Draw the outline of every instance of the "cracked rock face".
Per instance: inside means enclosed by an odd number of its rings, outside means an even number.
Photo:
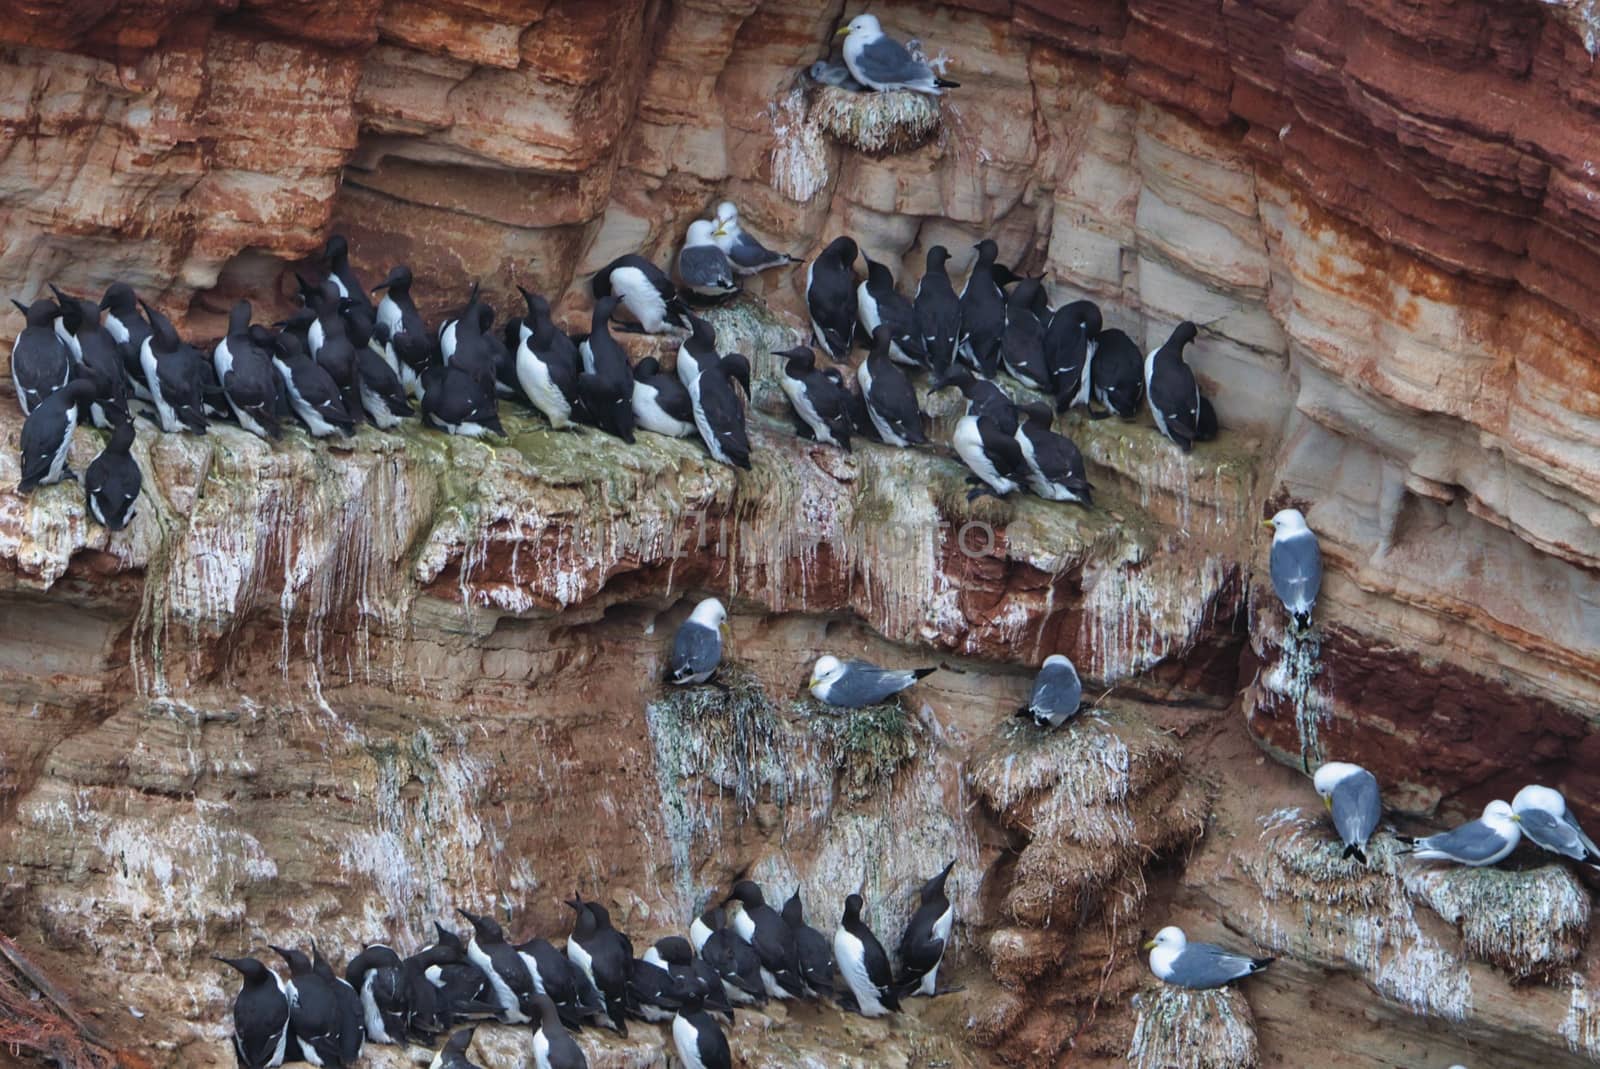
[[[449,907],[496,908],[521,932],[565,933],[558,892],[602,890],[636,936],[679,929],[693,900],[746,866],[823,902],[866,878],[874,924],[897,926],[916,878],[957,856],[959,975],[972,993],[918,1007],[913,1039],[855,1021],[809,1033],[779,1020],[735,1045],[821,1063],[863,1046],[885,1065],[964,1057],[1125,1065],[1146,973],[1132,946],[1165,921],[1278,949],[1286,959],[1245,988],[1264,1065],[1314,1038],[1353,1068],[1537,1051],[1550,1066],[1600,1059],[1594,973],[1573,920],[1555,940],[1498,957],[1442,891],[1395,872],[1339,903],[1262,900],[1277,847],[1259,817],[1315,802],[1297,770],[1323,755],[1368,766],[1398,817],[1450,821],[1533,781],[1561,787],[1581,820],[1600,825],[1600,364],[1596,364],[1596,19],[1585,2],[1167,4],[1095,0],[874,5],[886,28],[947,57],[958,80],[921,147],[868,156],[826,134],[795,75],[821,55],[842,8],[761,1],[152,3],[0,4],[0,288],[14,296],[128,281],[203,342],[240,295],[276,319],[331,228],[347,233],[364,279],[408,260],[430,320],[480,278],[497,309],[518,308],[514,282],[548,293],[569,328],[588,329],[587,273],[625,251],[668,262],[688,221],[730,196],[766,244],[805,257],[846,231],[912,289],[930,245],[947,245],[958,280],[985,235],[1059,302],[1087,295],[1147,350],[1184,318],[1208,324],[1188,355],[1225,434],[1185,457],[1140,422],[1060,420],[1086,454],[1098,508],[965,501],[962,473],[944,453],[821,450],[792,437],[769,354],[803,339],[802,271],[772,273],[715,318],[724,344],[753,360],[755,471],[734,475],[690,444],[643,437],[633,449],[514,416],[497,451],[415,430],[313,447],[297,434],[275,449],[224,427],[203,439],[139,437],[146,492],[133,527],[108,538],[70,485],[0,502],[0,927],[74,986],[101,1026],[179,1066],[220,1065],[225,982],[205,957],[323,933],[340,949],[381,936],[406,949]],[[1073,799],[1085,827],[1036,826],[1041,782],[1017,799],[981,789],[1032,665],[1066,652],[1112,711],[1136,789]],[[735,645],[770,715],[731,743],[776,747],[754,764],[688,760],[727,734],[663,730],[650,713],[671,628],[708,591],[731,603]],[[838,750],[792,701],[814,656],[842,649],[898,665],[959,661],[910,692],[899,742],[808,781],[803,815],[779,803],[794,782],[742,773]],[[1293,502],[1319,534],[1327,572],[1313,635],[1295,642],[1266,583],[1262,517]],[[1427,962],[1328,935],[1337,918],[1397,917],[1403,903]],[[856,868],[914,810],[919,846],[893,867]],[[0,400],[0,485],[14,485],[19,413]],[[1065,932],[1049,890],[1065,871],[1081,872]],[[924,400],[943,442],[960,406],[944,393]],[[1054,1013],[1031,1013],[1017,991],[1045,975]],[[673,836],[667,801],[719,831]],[[71,460],[82,471],[100,440],[82,430]],[[1581,889],[1548,896],[1570,921]],[[21,320],[0,316],[5,351]],[[1418,995],[1413,965],[1440,987]]]

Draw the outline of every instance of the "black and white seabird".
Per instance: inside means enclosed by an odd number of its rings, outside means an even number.
[[[686,1069],[732,1069],[732,1056],[726,1037],[717,1021],[704,1007],[703,999],[697,995],[692,995],[672,1019],[672,1035],[679,1060]]]
[[[969,501],[985,494],[1004,497],[1019,488],[1028,473],[1021,445],[1017,438],[1019,415],[1012,401],[993,383],[977,378],[967,368],[956,368],[947,380],[947,385],[959,386],[967,400],[966,412],[958,421],[952,435],[952,447],[973,475],[968,481],[974,484],[968,495]]]
[[[1000,348],[1006,321],[1006,296],[997,279],[997,265],[998,245],[991,239],[985,239],[976,246],[978,256],[964,287],[960,299],[962,339],[958,347],[958,355],[971,367],[986,378],[993,378],[999,368]]]
[[[1050,376],[1049,389],[1054,395],[1057,411],[1063,411],[1072,406],[1088,407],[1092,399],[1093,368],[1103,318],[1097,304],[1088,300],[1078,300],[1061,305],[1050,318],[1044,341],[1045,364]]]
[[[1006,297],[1006,322],[1001,341],[1001,357],[1006,370],[1016,379],[1037,389],[1048,390],[1052,388],[1052,379],[1045,358],[1046,329],[1034,307],[1044,293],[1040,279],[1028,278],[1021,281]]]
[[[342,1065],[342,1011],[334,986],[316,973],[309,958],[301,950],[271,947],[289,966],[291,977],[287,984],[290,1007],[290,1038],[286,1048],[285,1061],[301,1060],[318,1067]]]
[[[633,961],[627,989],[629,1012],[643,1020],[653,1023],[668,1021],[694,992],[696,986],[692,979],[686,982],[674,977],[652,945],[646,948],[645,955]]]
[[[1194,323],[1186,321],[1178,325],[1165,343],[1148,354],[1144,369],[1146,395],[1153,418],[1161,433],[1179,445],[1185,453],[1190,451],[1198,428],[1200,395],[1194,374],[1183,359],[1183,348],[1197,337],[1198,329]]]
[[[136,435],[131,415],[123,414],[121,421],[116,425],[104,449],[86,468],[84,482],[87,509],[97,522],[113,532],[125,528],[136,515],[135,502],[141,490],[142,471],[130,451]]]
[[[632,254],[619,257],[604,267],[594,276],[591,286],[593,295],[597,301],[613,296],[636,318],[637,327],[619,326],[624,330],[634,330],[652,334],[662,333],[668,325],[687,327],[687,307],[666,274],[644,257]]]
[[[420,405],[423,420],[430,425],[449,434],[481,439],[491,434],[504,437],[505,432],[499,418],[494,393],[473,376],[455,367],[435,366],[424,373],[421,379],[423,395]]]
[[[882,324],[872,334],[872,347],[866,359],[857,370],[857,377],[870,421],[880,440],[887,444],[900,447],[926,443],[925,418],[909,378],[889,357],[890,329]]]
[[[353,417],[359,416],[362,410],[359,392],[356,345],[350,338],[342,308],[345,303],[331,277],[323,283],[317,303],[313,306],[317,315],[307,326],[306,340],[308,350],[317,363],[326,370],[338,386],[346,409]]]
[[[1036,402],[1021,406],[1018,411],[1023,417],[1015,436],[1022,454],[1027,485],[1037,496],[1050,500],[1092,504],[1092,484],[1087,480],[1083,457],[1075,442],[1052,429],[1053,411],[1048,405]]]
[[[1100,420],[1113,413],[1124,420],[1136,418],[1141,408],[1144,396],[1144,356],[1137,343],[1122,330],[1115,328],[1101,330],[1094,340],[1094,354],[1091,366],[1090,400],[1107,408],[1111,412],[1097,412],[1092,403],[1086,402],[1091,420]]]
[[[751,880],[742,880],[735,884],[727,901],[740,903],[744,908],[731,912],[731,928],[738,937],[755,950],[760,963],[760,976],[767,995],[781,1000],[803,995],[805,985],[795,970],[795,946],[794,933],[778,912],[765,903],[762,888]]]
[[[796,257],[768,249],[742,228],[737,207],[732,201],[724,201],[717,206],[713,239],[727,256],[736,274],[742,276],[749,276],[771,268],[780,267],[799,262]]]
[[[409,266],[402,264],[392,268],[385,280],[371,291],[385,291],[375,313],[375,330],[381,326],[385,332],[384,356],[401,379],[403,384],[413,397],[420,397],[420,375],[425,366],[419,366],[418,357],[426,354],[431,347],[428,340],[431,336],[410,294],[413,277]],[[400,350],[405,350],[410,359],[402,359]]]
[[[536,1013],[532,1044],[533,1058],[535,1069],[588,1069],[588,1063],[583,1050],[567,1031],[555,1002],[545,994],[539,993],[532,998],[532,1007]]]
[[[150,334],[145,338],[140,355],[145,380],[155,406],[160,426],[166,433],[175,433],[185,428],[197,434],[205,434],[207,425],[204,411],[203,384],[201,374],[202,357],[194,347],[180,340],[172,323],[166,316],[141,300],[140,304],[150,325]]]
[[[360,1056],[361,1049],[366,1040],[363,1008],[359,994],[347,980],[335,974],[331,965],[320,952],[317,944],[313,941],[313,972],[333,989],[339,1008],[340,1016],[340,1062],[345,1066],[352,1066]]]
[[[853,347],[855,328],[858,316],[857,285],[854,263],[858,253],[857,244],[851,238],[842,236],[833,241],[821,251],[807,268],[806,301],[816,343],[835,360],[845,360]]]
[[[1035,678],[1028,703],[1018,709],[1015,715],[1019,718],[1030,719],[1040,727],[1056,728],[1078,714],[1082,704],[1082,685],[1074,664],[1066,655],[1055,654],[1046,658]]]
[[[884,702],[935,671],[936,667],[894,670],[884,669],[861,660],[842,662],[832,655],[822,655],[816,662],[808,684],[811,694],[824,704],[844,708],[859,708]]]
[[[804,437],[828,444],[838,445],[849,453],[852,422],[849,392],[836,369],[818,370],[815,366],[815,355],[810,346],[805,345],[773,354],[785,358],[779,383],[795,414],[797,431]]]
[[[1345,845],[1344,858],[1355,857],[1363,863],[1367,862],[1365,848],[1383,815],[1377,779],[1368,771],[1357,765],[1344,762],[1326,762],[1319,767],[1313,777],[1314,790],[1323,800],[1331,815],[1336,829]]]
[[[691,333],[680,347],[676,372],[690,395],[695,425],[705,446],[716,461],[748,470],[751,466],[743,403],[732,385],[738,381],[748,395],[750,387],[749,363],[741,353],[718,355],[714,329],[704,319],[690,315]]]
[[[573,425],[573,411],[578,399],[579,356],[577,346],[554,322],[548,301],[542,296],[518,287],[525,300],[528,312],[521,322],[515,355],[517,379],[525,396],[545,417],[554,429],[564,429]]]
[[[804,984],[806,996],[815,999],[829,999],[833,998],[835,965],[831,943],[828,938],[805,922],[803,904],[798,887],[785,903],[781,912],[782,918],[794,934],[795,946],[795,970]]]
[[[56,293],[60,310],[56,325],[59,332],[65,332],[75,365],[91,372],[97,385],[103,387],[102,394],[87,405],[92,424],[99,429],[114,429],[115,425],[131,415],[127,402],[128,390],[123,362],[115,338],[101,325],[98,305],[92,300],[72,298],[52,285],[51,289]]]
[[[739,292],[732,264],[725,252],[718,245],[714,235],[715,225],[707,220],[695,220],[689,227],[677,261],[678,274],[685,287],[692,293],[704,297],[718,299],[733,295]]]
[[[889,355],[895,362],[913,367],[920,366],[925,362],[926,355],[917,326],[916,314],[912,303],[898,292],[894,278],[887,265],[866,257],[868,277],[857,286],[857,304],[859,320],[867,336],[871,337],[880,323],[888,328],[890,336]]]
[[[335,285],[338,297],[365,309],[371,315],[374,311],[368,292],[363,286],[349,262],[349,250],[348,241],[343,235],[335,233],[330,236],[323,251],[323,260],[329,271],[329,278]]]
[[[676,374],[662,371],[657,358],[650,356],[640,360],[633,368],[634,385],[631,398],[635,424],[638,428],[666,436],[679,438],[691,436],[697,432],[693,401],[687,389]]]
[[[57,333],[55,325],[58,309],[56,302],[45,297],[28,306],[14,299],[12,303],[23,313],[27,324],[14,341],[11,364],[13,382],[23,414],[28,415],[51,393],[65,386],[71,374],[72,359],[67,345]]]
[[[233,1044],[239,1069],[274,1069],[284,1062],[290,1022],[290,1005],[283,981],[276,973],[254,958],[228,958],[216,957],[217,961],[229,965],[243,976],[243,986],[234,1001],[232,1009],[234,1024]]]
[[[298,334],[286,330],[276,336],[272,363],[283,385],[285,395],[291,409],[313,437],[323,437],[338,433],[351,436],[355,434],[354,417],[346,408],[338,386],[328,372],[308,355]]]
[[[844,36],[843,58],[852,76],[863,85],[878,91],[907,90],[932,95],[940,95],[944,89],[958,87],[960,83],[942,78],[925,62],[914,57],[904,44],[885,34],[875,16],[864,14],[855,17],[846,26],[839,29],[835,36]]]
[[[359,403],[371,424],[383,430],[393,430],[406,418],[415,414],[403,381],[388,361],[386,328],[375,325],[364,308],[351,306],[345,312],[347,330],[355,351]]]
[[[924,883],[919,892],[919,906],[908,922],[899,945],[901,971],[896,987],[902,995],[934,996],[937,992],[937,972],[950,941],[954,916],[953,907],[946,893],[946,883],[955,863],[953,859],[942,871]]]
[[[597,988],[604,1002],[603,1022],[623,1036],[627,1035],[626,1007],[628,981],[632,974],[633,954],[631,945],[623,935],[611,926],[609,915],[602,905],[576,897],[566,903],[576,912],[575,926],[566,946],[568,957]]]
[[[236,420],[243,429],[264,439],[276,440],[282,435],[277,414],[281,383],[274,367],[271,347],[263,344],[260,334],[252,332],[250,322],[252,310],[249,300],[240,299],[230,310],[228,333],[215,345],[212,355],[217,377]]]
[[[599,1014],[604,1009],[599,993],[590,980],[566,955],[547,940],[535,937],[517,946],[517,950],[529,972],[536,992],[551,999],[567,1027],[576,1030]]]
[[[1274,530],[1269,558],[1269,571],[1274,590],[1301,632],[1309,629],[1322,578],[1322,568],[1318,541],[1299,509],[1290,508],[1281,510],[1264,524]]]
[[[475,1063],[471,1062],[466,1053],[470,1047],[475,1033],[476,1025],[453,1032],[438,1053],[429,1064],[429,1069],[481,1069]]]
[[[388,1045],[403,1045],[407,1039],[410,1010],[404,964],[396,952],[386,945],[374,944],[365,948],[347,963],[344,980],[357,992],[362,1011],[364,1033],[368,1042]]]
[[[140,314],[135,293],[127,283],[115,282],[108,287],[99,305],[99,309],[106,312],[104,326],[116,342],[123,362],[125,376],[136,398],[148,402],[152,400],[143,372],[141,356],[144,339],[150,334],[150,328]]]
[[[625,351],[610,332],[610,320],[622,298],[612,295],[600,299],[593,308],[590,334],[579,347],[584,369],[578,380],[579,395],[590,418],[604,431],[630,443],[634,441],[634,416],[631,399],[635,384]]]
[[[833,937],[834,957],[841,975],[854,997],[857,1011],[868,1017],[883,1016],[901,1009],[895,987],[890,960],[882,945],[861,917],[863,901],[859,893],[847,896],[842,917]]]
[[[36,405],[24,421],[20,437],[21,456],[18,492],[25,494],[40,486],[51,485],[76,476],[66,462],[81,405],[99,394],[99,387],[88,377],[70,381],[64,388],[52,392]]]
[[[913,305],[918,332],[932,375],[932,384],[936,389],[943,384],[953,364],[961,337],[961,302],[948,276],[947,267],[950,252],[942,245],[934,245],[927,251],[925,271],[919,284]]]
[[[720,907],[715,907],[696,917],[690,926],[690,940],[702,958],[722,980],[724,992],[731,1003],[739,1005],[764,1005],[767,996],[761,973],[761,962],[755,948],[738,936],[725,922],[726,912]]]
[[[535,991],[530,971],[517,949],[506,940],[502,928],[492,916],[478,916],[458,907],[456,911],[472,925],[474,933],[467,945],[467,958],[483,972],[495,997],[501,1022],[510,1024],[527,1023],[532,1019],[528,1003]]]
[[[682,987],[698,992],[708,1008],[733,1020],[733,1008],[725,992],[723,983],[717,971],[704,959],[697,957],[689,941],[682,936],[668,936],[659,940],[643,954],[645,960],[662,964]]]
[[[1169,925],[1144,945],[1151,951],[1149,961],[1152,972],[1161,980],[1174,986],[1193,989],[1208,989],[1221,987],[1233,981],[1263,970],[1273,962],[1272,958],[1253,958],[1233,953],[1213,944],[1189,942],[1181,928]]]
[[[716,674],[721,662],[724,635],[728,632],[726,608],[718,598],[707,598],[696,605],[688,618],[677,630],[674,637],[667,681],[675,685],[698,685],[706,682]]]
[[[436,941],[403,961],[410,1012],[408,1025],[411,1032],[431,1042],[432,1038],[450,1029],[455,1022],[465,1019],[489,1019],[498,1016],[498,1002],[483,973],[467,959],[465,943],[456,935],[435,921]]]
[[[1580,826],[1568,807],[1563,795],[1555,789],[1539,785],[1527,785],[1520,790],[1510,803],[1523,831],[1534,843],[1547,851],[1579,861],[1594,862],[1600,859],[1600,850]],[[1338,796],[1335,792],[1332,805],[1336,826],[1339,822]],[[1371,789],[1376,797],[1376,782]]]
[[[494,312],[481,301],[479,284],[474,283],[468,303],[456,318],[445,320],[441,327],[440,349],[445,365],[470,375],[484,391],[497,398],[502,393],[502,362],[496,346],[497,341],[488,331]]]

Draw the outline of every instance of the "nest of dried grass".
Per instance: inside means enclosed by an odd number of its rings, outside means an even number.
[[[810,119],[835,140],[869,154],[890,154],[908,151],[929,143],[941,129],[941,113],[938,98],[926,94],[903,90],[887,92],[857,92],[824,85],[818,89],[809,114]]]
[[[1555,864],[1514,872],[1496,868],[1453,867],[1420,871],[1407,876],[1407,888],[1443,918],[1459,928],[1466,952],[1474,958],[1497,965],[1519,981],[1546,977],[1573,964],[1582,953],[1590,917],[1590,899],[1582,886],[1565,866]]]
[[[1164,986],[1156,990],[1144,992],[1135,998],[1137,1019],[1126,1061],[1136,1069],[1253,1069],[1260,1064],[1252,1013],[1244,997],[1232,988],[1193,991]]]

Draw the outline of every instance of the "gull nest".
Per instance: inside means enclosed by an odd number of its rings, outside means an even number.
[[[1408,889],[1444,919],[1459,927],[1467,954],[1505,969],[1517,981],[1544,978],[1573,964],[1581,954],[1590,918],[1590,901],[1584,889],[1563,865],[1549,865],[1524,871],[1462,867],[1422,870],[1407,876]]]
[[[909,151],[929,143],[942,127],[939,100],[931,95],[904,90],[885,92],[856,92],[829,86],[819,87],[809,117],[835,140],[869,154],[891,154]]]
[[[1164,986],[1157,990],[1143,992],[1134,999],[1137,1018],[1126,1061],[1136,1069],[1254,1069],[1260,1062],[1252,1014],[1244,997],[1232,988],[1193,991]]]

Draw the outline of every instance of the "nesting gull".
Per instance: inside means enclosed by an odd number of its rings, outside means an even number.
[[[1572,816],[1561,793],[1553,789],[1536,785],[1529,785],[1520,790],[1512,802],[1512,809],[1519,819],[1522,831],[1537,845],[1548,851],[1581,861],[1600,860],[1600,851]]]
[[[716,242],[714,224],[706,220],[695,220],[690,226],[677,262],[678,274],[686,287],[697,295],[712,297],[724,297],[737,292],[732,263]]]
[[[1291,508],[1280,511],[1264,524],[1275,530],[1269,560],[1270,577],[1275,591],[1301,631],[1309,628],[1314,605],[1319,592],[1322,575],[1319,546],[1315,535],[1306,524],[1305,518],[1299,510]]]
[[[904,44],[886,35],[875,16],[863,14],[855,17],[835,35],[844,36],[843,55],[847,67],[856,80],[869,88],[880,91],[903,89],[939,96],[943,89],[958,87],[959,83],[938,77],[928,64],[915,58]]]
[[[1412,844],[1412,852],[1418,859],[1451,861],[1474,867],[1492,865],[1510,854],[1518,844],[1521,836],[1520,818],[1508,803],[1497,799],[1487,804],[1480,818],[1447,832],[1415,839]]]
[[[910,687],[918,680],[932,673],[936,668],[886,670],[863,661],[842,662],[832,655],[823,655],[816,663],[808,685],[812,694],[825,704],[846,708],[859,708],[879,703]]]
[[[1343,762],[1328,762],[1319,767],[1314,776],[1314,788],[1331,813],[1335,827],[1346,846],[1343,857],[1353,856],[1366,863],[1365,848],[1381,817],[1382,809],[1377,781],[1371,773],[1357,765]]]
[[[674,637],[668,681],[676,685],[692,685],[707,682],[716,672],[721,662],[723,636],[727,632],[726,609],[717,598],[708,598],[696,605],[690,616],[678,629]]]
[[[1016,717],[1032,719],[1038,726],[1053,728],[1059,726],[1076,715],[1081,707],[1082,685],[1072,661],[1064,655],[1056,654],[1046,659],[1035,679],[1029,702],[1017,710]]]
[[[1144,946],[1150,952],[1150,966],[1153,973],[1164,982],[1179,987],[1194,989],[1208,989],[1222,987],[1233,981],[1261,971],[1273,962],[1273,958],[1252,958],[1230,952],[1214,944],[1189,942],[1181,928],[1168,925]]]
[[[729,200],[718,204],[712,237],[718,247],[728,258],[736,274],[743,276],[752,275],[771,268],[785,266],[799,261],[795,257],[768,249],[742,228],[737,207]]]
[[[820,60],[813,63],[806,71],[807,76],[813,81],[820,85],[833,87],[852,92],[861,92],[866,88],[853,77],[848,67],[825,60]]]

